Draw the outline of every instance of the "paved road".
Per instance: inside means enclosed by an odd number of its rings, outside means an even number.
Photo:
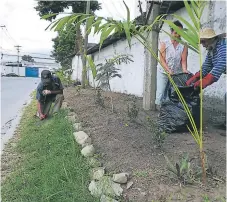
[[[26,103],[30,100],[30,96],[31,92],[35,89],[38,84],[39,80],[38,78],[32,78],[10,77],[1,77],[1,151],[3,150],[4,146],[5,143],[11,138],[16,127],[19,122],[21,114],[21,112]]]

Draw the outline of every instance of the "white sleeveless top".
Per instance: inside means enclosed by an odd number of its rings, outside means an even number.
[[[175,49],[170,39],[168,40],[162,41],[165,43],[166,51],[166,62],[168,66],[173,72],[174,74],[177,73],[181,73],[182,71],[181,59],[184,48],[184,45],[179,43]],[[165,73],[164,72],[163,67],[158,63],[158,71]]]

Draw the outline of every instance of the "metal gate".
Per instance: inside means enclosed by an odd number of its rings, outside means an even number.
[[[39,75],[39,71],[37,67],[26,67],[25,70],[25,76],[28,77],[38,77]]]

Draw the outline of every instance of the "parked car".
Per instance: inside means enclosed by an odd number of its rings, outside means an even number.
[[[5,75],[7,77],[20,77],[16,74],[14,73],[10,73]]]

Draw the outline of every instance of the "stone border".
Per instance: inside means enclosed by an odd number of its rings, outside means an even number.
[[[82,123],[80,122],[78,117],[76,113],[70,108],[68,106],[67,102],[63,102],[62,107],[62,108],[67,109],[70,111],[66,117],[69,121],[73,123],[74,133],[73,133],[75,140],[81,147],[81,153],[87,160],[92,169],[90,171],[90,175],[91,181],[88,188],[92,196],[96,197],[100,199],[100,202],[118,202],[117,198],[119,198],[123,193],[123,189],[121,188],[121,184],[126,184],[127,182],[127,189],[129,189],[133,184],[132,180],[128,182],[129,178],[129,174],[127,173],[121,173],[115,174],[111,177],[107,174],[105,173],[105,169],[99,161],[94,157],[95,155],[95,149],[92,143],[91,137],[82,130]]]

